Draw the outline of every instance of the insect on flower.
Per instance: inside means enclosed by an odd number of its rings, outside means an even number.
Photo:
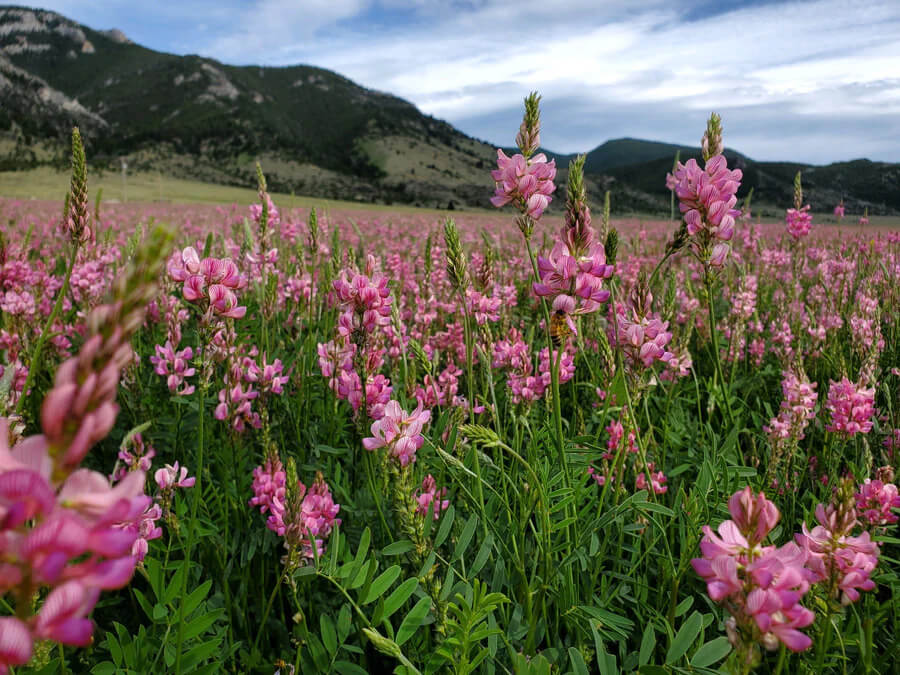
[[[567,314],[562,310],[556,310],[551,313],[549,331],[552,342],[555,347],[560,347],[572,332],[569,326]]]

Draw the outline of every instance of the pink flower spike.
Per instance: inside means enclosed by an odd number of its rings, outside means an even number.
[[[760,544],[777,524],[780,519],[780,513],[774,503],[768,500],[761,491],[756,497],[749,486],[734,494],[728,502],[729,511],[735,523],[741,532],[747,539],[750,547]]]
[[[32,654],[32,638],[25,623],[14,617],[0,617],[0,673],[8,673],[8,666],[15,665],[24,665],[30,661]]]
[[[403,467],[415,461],[415,455],[417,451],[424,443],[424,437],[421,432],[430,418],[431,412],[423,409],[421,400],[414,412],[409,414],[402,410],[398,402],[392,400],[385,406],[383,417],[372,424],[371,429],[373,436],[363,439],[363,445],[368,451],[383,447],[388,447],[392,455]]]
[[[187,478],[188,469],[185,467],[179,467],[177,460],[174,465],[165,465],[165,467],[156,471],[154,475],[155,480],[158,486],[162,490],[167,490],[175,488],[186,488],[193,487],[196,481],[195,477]]]
[[[56,588],[48,595],[35,621],[34,633],[37,638],[53,640],[68,645],[85,647],[91,643],[93,630],[93,623],[85,617],[93,608],[99,596],[99,589],[88,589],[76,581],[70,581]]]

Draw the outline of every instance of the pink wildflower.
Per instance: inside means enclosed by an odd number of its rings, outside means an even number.
[[[696,572],[706,580],[710,598],[724,605],[733,616],[726,625],[729,639],[738,650],[746,651],[749,644],[756,642],[771,650],[776,649],[780,642],[793,651],[802,651],[810,646],[812,640],[799,630],[813,623],[814,614],[799,604],[799,600],[809,589],[813,575],[803,566],[809,554],[791,541],[780,548],[761,545],[781,517],[777,509],[762,493],[754,495],[748,486],[729,499],[729,510],[733,519],[724,521],[715,534],[708,525],[703,527],[704,537],[700,544],[702,557],[690,561]]]
[[[785,220],[788,232],[796,241],[808,235],[811,228],[812,220],[812,216],[809,212],[810,206],[807,205],[799,209],[793,208],[787,210]]]
[[[875,389],[861,386],[851,382],[844,376],[840,382],[831,381],[827,398],[826,407],[831,415],[831,424],[826,426],[826,430],[852,436],[858,433],[866,434],[872,429],[873,423]]]
[[[388,448],[391,456],[397,460],[401,466],[406,466],[415,461],[416,452],[424,445],[423,427],[429,421],[431,414],[429,410],[423,410],[421,401],[414,412],[409,414],[402,410],[399,403],[392,399],[385,407],[383,417],[372,424],[371,429],[373,436],[362,440],[363,446],[370,451],[383,447]]]
[[[542,153],[526,159],[523,154],[515,154],[510,158],[500,149],[498,149],[497,169],[490,173],[496,184],[495,194],[491,199],[491,203],[498,208],[512,202],[521,211],[535,220],[539,219],[551,200],[555,187],[553,180],[556,175],[555,160],[547,161],[546,156]]]
[[[182,466],[176,461],[174,465],[166,464],[164,468],[157,470],[154,476],[156,483],[161,490],[171,490],[175,488],[188,488],[194,486],[196,479],[193,477],[187,478],[188,469]]]
[[[859,486],[859,490],[855,496],[856,506],[859,516],[870,525],[881,526],[898,522],[898,516],[891,510],[900,508],[900,497],[897,486],[892,483],[885,483],[881,480],[872,480],[868,478]]]
[[[423,479],[421,488],[416,491],[415,497],[418,504],[416,511],[417,515],[424,517],[428,515],[429,512],[433,513],[433,519],[438,520],[441,513],[449,507],[450,501],[442,499],[447,492],[447,487],[438,489],[435,480],[430,473]]]
[[[715,266],[722,266],[730,250],[728,243],[733,237],[736,216],[740,213],[734,208],[737,201],[736,194],[742,178],[742,170],[728,170],[725,155],[717,154],[709,158],[702,170],[693,158],[683,164],[679,162],[674,172],[675,190],[689,235],[694,238],[698,253],[704,256],[704,260]]]
[[[176,352],[171,342],[166,341],[165,346],[155,345],[156,356],[150,356],[150,361],[155,367],[154,371],[158,375],[165,376],[168,389],[180,396],[186,396],[192,394],[196,386],[185,384],[185,378],[193,376],[197,370],[189,365],[193,355],[193,349],[189,347]]]
[[[874,589],[875,585],[869,576],[878,563],[878,545],[871,541],[868,531],[854,537],[849,534],[856,522],[856,513],[854,509],[819,504],[814,513],[819,524],[809,531],[803,523],[802,534],[796,535],[797,542],[809,553],[808,566],[815,576],[815,581],[827,581],[835,594],[840,593],[843,605],[858,601],[860,590],[867,591]]]

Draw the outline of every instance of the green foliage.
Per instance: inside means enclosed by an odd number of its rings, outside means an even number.
[[[497,608],[509,600],[501,593],[488,593],[485,585],[476,578],[473,585],[465,594],[457,593],[455,602],[450,603],[449,610],[451,617],[448,625],[447,636],[429,664],[430,668],[448,667],[453,673],[460,675],[476,672],[492,654],[491,648],[483,645],[490,637],[502,635],[503,631],[496,627],[496,623],[492,626],[488,623]],[[492,653],[496,656],[496,645]]]

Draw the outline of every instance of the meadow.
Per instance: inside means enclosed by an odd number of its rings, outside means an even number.
[[[704,161],[676,165],[668,178],[676,219],[617,218],[608,205],[588,205],[577,159],[557,186],[555,165],[540,154],[537,98],[528,97],[516,155],[498,154],[492,212],[448,214],[395,208],[368,209],[268,194],[262,169],[256,191],[196,193],[151,179],[131,204],[96,200],[77,133],[73,134],[73,167],[67,201],[25,198],[58,194],[58,176],[7,193],[0,205],[0,673],[750,673],[892,673],[900,659],[900,577],[896,474],[900,460],[900,228],[836,211],[824,225],[805,205],[800,174],[783,220],[762,223],[737,197],[741,176],[724,162],[721,121],[713,114],[702,140]],[[565,205],[564,217],[543,214],[551,199]]]

